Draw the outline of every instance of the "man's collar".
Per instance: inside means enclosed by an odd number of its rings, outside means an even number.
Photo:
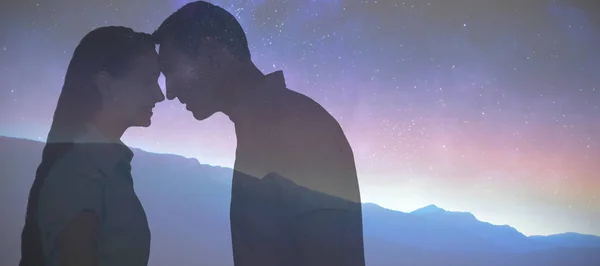
[[[123,143],[120,140],[116,141],[111,141],[100,133],[93,125],[87,125],[83,134],[75,140],[75,145],[83,150],[86,154],[101,170],[107,174],[110,174],[122,163],[130,164],[134,155],[132,151]]]
[[[284,71],[279,70],[277,71],[276,71],[266,75],[261,87],[269,89],[271,88],[275,89],[279,89],[286,88],[285,78],[283,72]]]
[[[271,104],[278,99],[275,94],[280,91],[286,88],[285,78],[282,70],[279,70],[266,75],[261,83],[257,87],[252,89],[246,88],[242,89],[241,97],[242,101],[231,110],[230,118],[236,125],[243,124],[253,123],[255,119],[257,119],[269,114],[269,107],[273,105]]]

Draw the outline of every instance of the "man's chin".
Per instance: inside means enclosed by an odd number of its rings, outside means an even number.
[[[196,120],[201,121],[206,119],[212,116],[215,113],[204,113],[192,112],[192,114]]]
[[[215,112],[207,112],[191,111],[193,115],[193,116],[196,120],[201,121],[207,119],[212,116]]]

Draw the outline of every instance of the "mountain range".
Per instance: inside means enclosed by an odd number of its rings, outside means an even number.
[[[386,209],[372,203],[363,203],[363,222],[366,260],[368,266],[425,265],[463,266],[496,265],[571,265],[589,266],[600,265],[600,237],[575,233],[569,233],[546,236],[526,236],[514,228],[507,225],[500,226],[480,221],[472,213],[447,211],[433,204],[409,213]],[[229,229],[229,207],[232,170],[228,168],[203,165],[196,160],[176,155],[151,153],[138,149],[133,149],[135,153],[132,169],[136,191],[147,213],[152,233],[152,241],[150,265],[205,265],[226,266],[233,265]],[[0,265],[17,265],[19,258],[20,233],[23,225],[28,192],[41,157],[44,142],[0,136],[0,225]],[[287,181],[275,179],[271,182],[284,182],[287,187],[307,194],[316,193]],[[319,200],[340,200],[326,195],[320,195]]]

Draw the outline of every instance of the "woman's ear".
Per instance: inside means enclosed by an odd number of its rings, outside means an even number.
[[[101,71],[96,74],[94,78],[94,82],[96,87],[99,91],[103,98],[107,98],[108,96],[109,98],[112,93],[111,86],[112,81],[112,77],[108,72],[104,71]]]

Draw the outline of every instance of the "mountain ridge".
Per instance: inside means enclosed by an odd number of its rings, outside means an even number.
[[[413,265],[543,265],[600,265],[600,241],[600,237],[575,233],[566,233],[547,236],[526,236],[510,226],[500,226],[480,221],[464,212],[447,211],[433,204],[419,208],[434,212],[403,212],[384,208],[374,203],[362,203],[366,254],[369,265],[385,266],[406,263]],[[224,167],[215,167],[203,164],[194,159],[178,155],[153,153],[136,148],[132,148],[136,154],[132,163],[134,180],[137,192],[146,210],[153,235],[151,265],[174,264],[172,257],[182,257],[177,263],[190,264],[232,265],[231,256],[228,212],[232,169]],[[24,212],[28,191],[41,156],[43,142],[32,140],[0,136],[0,167],[2,174],[3,185],[0,189],[0,211],[6,219],[5,230],[0,231],[0,261],[17,263],[20,229],[24,220]],[[576,264],[546,264],[548,258],[560,258],[571,257],[581,260],[581,264],[571,261]],[[288,184],[284,186],[305,193],[313,193]],[[165,213],[187,213],[180,216],[165,215]],[[440,255],[445,260],[437,261],[431,257]],[[198,250],[202,250],[203,258],[196,258]],[[331,200],[328,196],[317,200]],[[504,264],[487,263],[491,260]],[[177,248],[168,243],[178,243]]]

